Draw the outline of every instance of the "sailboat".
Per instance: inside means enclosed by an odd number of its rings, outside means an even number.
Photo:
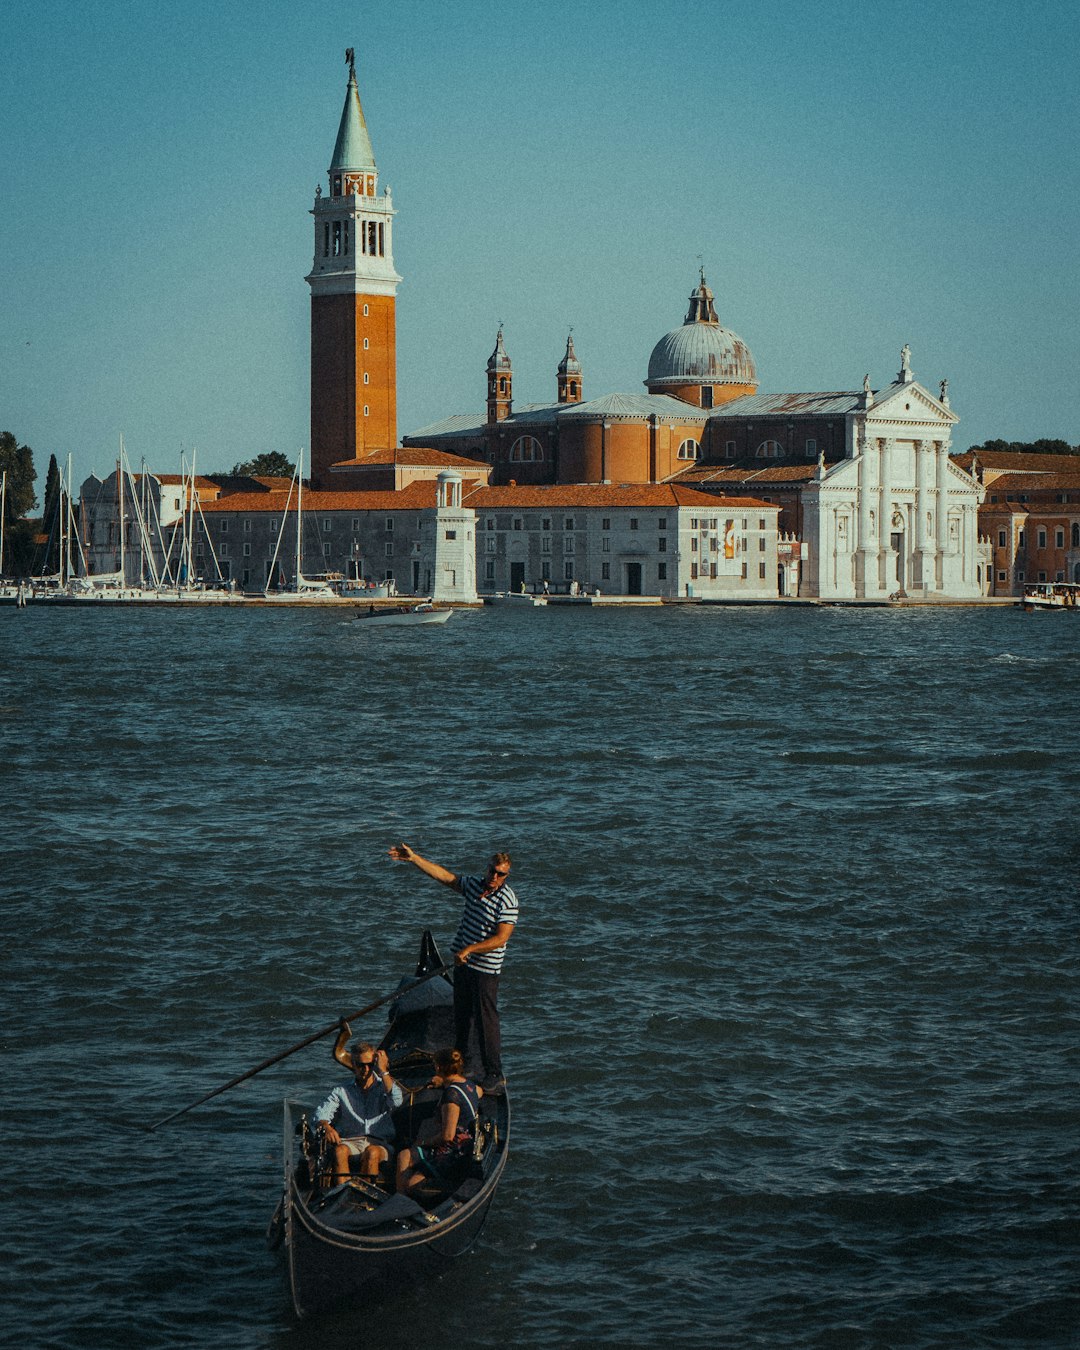
[[[305,577],[302,568],[302,527],[303,449],[298,454],[296,467],[283,514],[282,526],[271,564],[264,593],[264,599],[271,602],[292,604],[297,602],[336,603],[342,600],[340,592],[332,581],[322,577]],[[296,489],[296,546],[294,579],[291,586],[277,591],[270,591],[271,579],[277,574],[278,562],[284,531],[284,519],[288,516],[294,485]]]

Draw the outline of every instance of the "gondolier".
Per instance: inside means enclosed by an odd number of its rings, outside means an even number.
[[[498,989],[505,951],[518,919],[518,897],[506,881],[512,864],[508,853],[495,852],[484,875],[460,875],[422,857],[404,842],[389,849],[390,856],[396,860],[411,862],[431,878],[459,892],[466,900],[453,946],[455,954],[454,1002],[456,1047],[468,1062],[470,1034],[475,1027],[484,1074],[480,1084],[487,1093],[499,1093],[505,1084],[501,1061],[501,1034],[498,1010]]]

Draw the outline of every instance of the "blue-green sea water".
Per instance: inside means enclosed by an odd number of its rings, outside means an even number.
[[[1080,620],[1011,610],[665,609],[457,613],[444,628],[371,630],[336,611],[100,611],[0,610],[3,1208],[0,1236],[0,1343],[29,1348],[111,1347],[291,1350],[410,1346],[1055,1347],[1077,1344],[1080,1321],[1080,1031],[1078,863]],[[280,1099],[317,1098],[342,1077],[321,1043],[152,1134],[146,1125],[396,985],[427,925],[447,948],[458,918],[454,895],[385,856],[399,839],[457,871],[479,866],[494,847],[511,851],[522,912],[502,983],[503,1032],[516,1121],[510,1165],[479,1246],[436,1284],[374,1311],[297,1325],[262,1234],[280,1188]],[[380,1013],[356,1031],[381,1033]]]

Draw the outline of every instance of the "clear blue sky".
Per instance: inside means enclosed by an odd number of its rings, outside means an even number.
[[[32,446],[42,484],[49,453],[74,456],[76,479],[109,469],[121,433],[133,462],[172,472],[194,445],[202,469],[220,469],[267,448],[294,453],[308,442],[310,203],[330,159],[346,85],[345,47],[356,47],[360,88],[382,181],[394,189],[398,311],[399,433],[484,405],[484,368],[501,318],[515,371],[515,403],[553,400],[556,368],[572,325],[588,397],[641,389],[652,344],[682,319],[701,255],[723,321],[750,345],[764,391],[849,389],[889,382],[908,341],[916,377],[931,388],[948,376],[960,449],[990,437],[1080,439],[1078,308],[1078,14],[1075,3],[850,4],[845,0],[536,3],[422,0],[403,5],[267,0],[251,3],[7,0],[0,13],[5,73],[1,137],[5,208],[0,215],[0,426]]]

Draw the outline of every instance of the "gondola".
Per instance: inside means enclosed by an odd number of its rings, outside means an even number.
[[[312,1107],[288,1099],[284,1104],[284,1191],[267,1233],[270,1247],[282,1249],[293,1306],[299,1318],[316,1314],[348,1300],[365,1306],[436,1274],[473,1245],[481,1231],[508,1158],[510,1106],[506,1092],[482,1097],[474,1157],[452,1191],[429,1182],[416,1198],[395,1195],[392,1174],[386,1173],[377,1186],[357,1178],[324,1190]],[[399,1147],[413,1140],[422,1122],[436,1114],[441,1090],[427,1087],[433,1072],[433,1052],[454,1043],[454,1026],[451,982],[443,973],[407,991],[390,1005],[390,1026],[378,1045],[389,1056],[391,1072],[406,1094],[404,1104],[394,1112]],[[425,930],[415,974],[402,980],[403,987],[444,965],[432,935]]]

